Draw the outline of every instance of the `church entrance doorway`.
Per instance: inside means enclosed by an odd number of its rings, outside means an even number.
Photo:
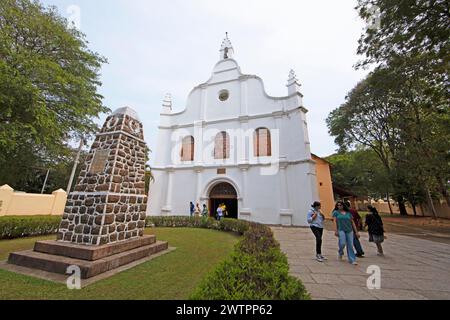
[[[225,204],[227,213],[223,217],[228,218],[238,219],[238,204],[237,193],[234,187],[230,184],[226,182],[222,182],[213,187],[209,195],[210,213],[211,217],[216,217],[217,212],[217,208],[222,204]]]

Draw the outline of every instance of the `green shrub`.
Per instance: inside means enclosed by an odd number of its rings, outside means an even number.
[[[243,253],[253,255],[257,255],[264,254],[271,249],[275,249],[280,250],[279,243],[275,239],[272,230],[268,227],[264,225],[258,224],[254,224],[256,225],[251,225],[249,230],[244,235],[242,240],[238,244],[238,250]]]
[[[252,225],[244,235],[243,239],[236,245],[231,257],[223,262],[203,280],[192,295],[190,299],[199,300],[305,300],[310,298],[300,280],[289,275],[289,265],[286,257],[281,251],[269,227],[261,225],[256,226]]]
[[[223,231],[230,232],[235,232],[240,234],[244,234],[252,223],[247,221],[232,219],[222,219],[220,222],[212,218],[197,217],[177,216],[153,216],[146,218],[146,226],[165,227],[175,227],[203,228]]]
[[[267,262],[253,255],[237,252],[233,252],[230,258],[221,263],[217,268],[204,279],[191,296],[191,299],[198,300],[301,300],[310,299],[301,282],[288,274],[289,268],[285,257],[277,249],[272,249],[267,254]]]
[[[235,232],[243,235],[242,239],[237,243],[231,256],[220,264],[210,273],[206,276],[190,297],[194,300],[305,300],[310,298],[301,281],[289,275],[289,265],[285,254],[281,252],[280,245],[275,239],[272,231],[268,226],[243,220],[225,219],[219,221],[209,218],[178,216],[167,216],[163,217],[147,217],[147,226],[164,227],[179,227],[202,228]]]
[[[0,239],[11,239],[23,237],[45,235],[56,233],[59,226],[61,220],[61,216],[4,216],[0,218]]]
[[[180,227],[205,228],[239,233],[244,236],[235,247],[231,256],[223,262],[203,280],[191,296],[195,300],[304,300],[310,298],[301,281],[289,275],[289,266],[285,254],[281,252],[279,244],[275,239],[271,229],[267,226],[242,220],[226,219],[219,221],[208,218],[173,216],[165,217],[147,217],[147,226],[166,227]]]

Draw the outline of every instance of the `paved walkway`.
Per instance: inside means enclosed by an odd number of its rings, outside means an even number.
[[[393,234],[387,234],[388,238],[383,245],[386,257],[377,257],[375,244],[369,243],[367,233],[361,233],[361,242],[366,254],[365,258],[358,259],[359,266],[353,266],[348,263],[345,256],[343,262],[337,259],[337,239],[331,231],[324,231],[323,255],[330,259],[321,264],[314,260],[315,252],[315,239],[309,228],[294,228],[272,227],[276,238],[280,242],[281,248],[288,256],[291,274],[301,279],[313,299],[360,299],[364,300],[373,299],[443,299],[450,300],[450,245],[426,240]],[[367,285],[367,280],[370,275],[365,272],[370,265],[378,265],[381,270],[381,289],[368,290]]]

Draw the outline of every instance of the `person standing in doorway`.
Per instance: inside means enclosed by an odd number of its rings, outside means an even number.
[[[344,253],[344,248],[347,247],[347,257],[349,262],[354,265],[357,265],[355,253],[353,249],[353,244],[354,232],[359,239],[359,233],[355,225],[351,214],[348,209],[342,201],[338,201],[333,212],[334,223],[335,227],[335,236],[339,238],[338,245],[339,249],[338,254],[339,259],[342,260]]]
[[[223,215],[223,211],[222,204],[218,206],[217,211],[217,220],[220,221],[222,219]]]
[[[361,217],[356,209],[351,206],[350,202],[346,201],[345,204],[348,207],[353,219],[355,225],[358,231],[362,230],[362,221]],[[364,253],[365,254],[360,241],[356,235],[356,233],[354,233],[354,238],[353,240],[354,248],[356,252],[356,257],[360,257],[358,258],[364,257]]]
[[[222,209],[223,215],[224,217],[228,216],[228,213],[227,208],[225,204],[222,204]]]
[[[307,215],[307,220],[314,235],[316,239],[316,261],[323,262],[326,258],[322,254],[322,238],[323,234],[324,224],[325,217],[321,211],[321,203],[317,201],[313,203],[313,204]]]
[[[369,213],[365,219],[365,224],[368,228],[369,236],[369,242],[372,242],[376,244],[378,252],[377,255],[380,256],[384,256],[382,245],[386,237],[382,220],[376,208],[372,206],[368,206]]]
[[[195,210],[195,207],[193,203],[194,202],[190,202],[190,208],[189,206],[190,213],[190,217],[194,217],[193,216]]]

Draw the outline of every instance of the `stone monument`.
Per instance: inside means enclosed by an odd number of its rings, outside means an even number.
[[[69,194],[66,207],[59,228],[56,241],[40,241],[35,244],[34,250],[10,254],[8,262],[16,265],[58,273],[64,273],[69,265],[80,265],[82,278],[88,278],[143,258],[168,248],[167,242],[156,241],[155,236],[144,236],[147,198],[145,191],[145,177],[146,145],[143,139],[143,128],[135,111],[128,107],[117,110],[109,116],[98,134],[81,169],[74,192]]]
[[[81,170],[74,192],[69,195],[67,204],[59,230],[58,240],[66,241],[80,244],[99,245],[121,241],[142,236],[145,224],[147,197],[145,193],[145,167],[146,145],[143,139],[142,125],[138,120],[136,113],[131,108],[121,108],[114,112],[106,121],[102,129],[98,134],[84,165]]]

